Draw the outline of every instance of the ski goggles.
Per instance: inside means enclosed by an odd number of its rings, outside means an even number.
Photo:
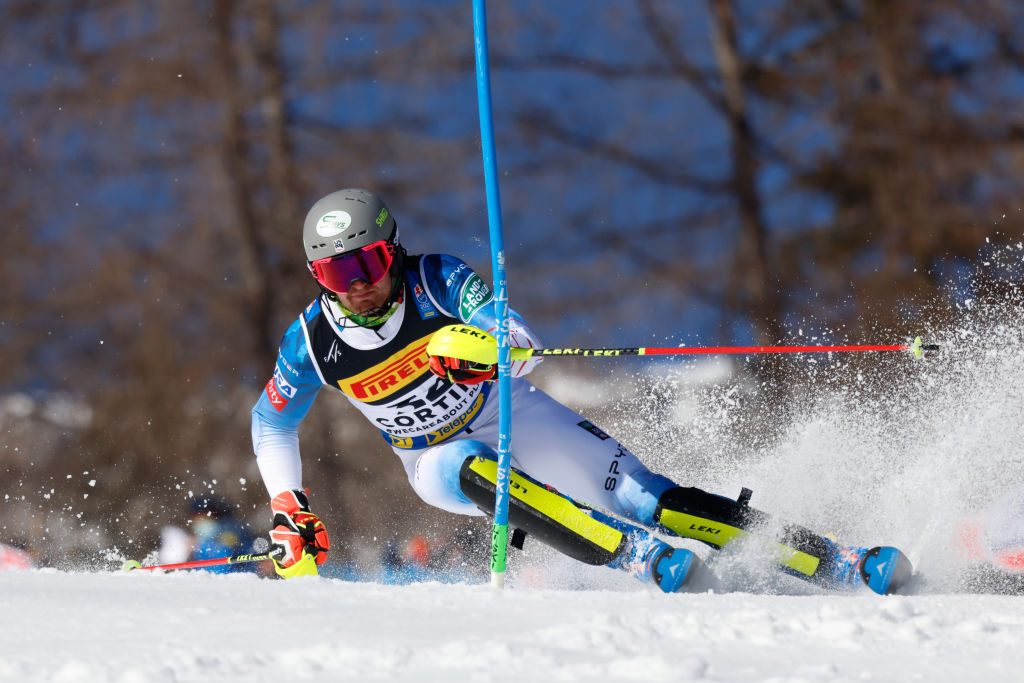
[[[357,250],[314,261],[309,265],[315,279],[322,285],[335,293],[346,294],[354,280],[361,280],[372,286],[380,282],[388,273],[394,258],[394,244],[385,239],[362,247]]]

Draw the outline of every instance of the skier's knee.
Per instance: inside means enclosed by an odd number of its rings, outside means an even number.
[[[463,492],[460,481],[460,474],[463,464],[467,459],[481,457],[490,460],[497,460],[497,454],[491,447],[481,442],[473,440],[460,440],[442,447],[439,454],[442,476],[446,486],[453,494],[457,495],[467,502],[470,502]]]
[[[475,504],[463,491],[460,480],[460,470],[466,460],[479,457],[491,460],[496,460],[496,454],[492,448],[478,441],[460,440],[427,450],[416,462],[414,476],[414,488],[425,502],[449,511],[465,514],[480,514]]]
[[[644,525],[653,525],[656,521],[655,514],[661,498],[666,491],[677,487],[673,481],[662,475],[643,470],[624,476],[614,494],[624,513]]]

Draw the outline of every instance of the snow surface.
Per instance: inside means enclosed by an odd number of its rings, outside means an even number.
[[[274,581],[247,574],[166,573],[67,573],[45,570],[0,573],[0,592],[5,616],[0,627],[0,681],[59,683],[143,683],[205,681],[623,681],[1020,681],[1024,675],[1024,598],[991,596],[762,595],[742,592],[664,595],[650,590],[561,590],[430,583],[392,586],[318,578]]]

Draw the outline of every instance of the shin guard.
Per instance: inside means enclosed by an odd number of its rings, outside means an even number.
[[[622,532],[587,515],[572,500],[514,470],[511,474],[509,502],[509,524],[574,559],[593,565],[605,565],[614,560],[621,553],[628,540]],[[471,456],[464,461],[460,470],[460,484],[463,494],[481,509],[493,516],[498,465],[492,460]]]
[[[720,549],[731,542],[752,536],[764,544],[775,561],[784,568],[807,577],[813,577],[829,552],[823,538],[803,527],[788,525],[783,528],[781,537],[772,539],[756,535],[757,527],[766,527],[771,518],[765,513],[750,507],[747,503],[750,496],[749,489],[744,489],[738,501],[711,494],[696,488],[675,487],[665,491],[659,499],[654,517],[655,521],[679,536],[695,539]]]

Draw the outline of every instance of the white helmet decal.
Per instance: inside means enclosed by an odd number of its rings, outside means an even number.
[[[316,232],[323,237],[332,237],[341,233],[351,225],[352,221],[351,215],[347,211],[340,210],[328,213],[321,217],[316,224]]]

